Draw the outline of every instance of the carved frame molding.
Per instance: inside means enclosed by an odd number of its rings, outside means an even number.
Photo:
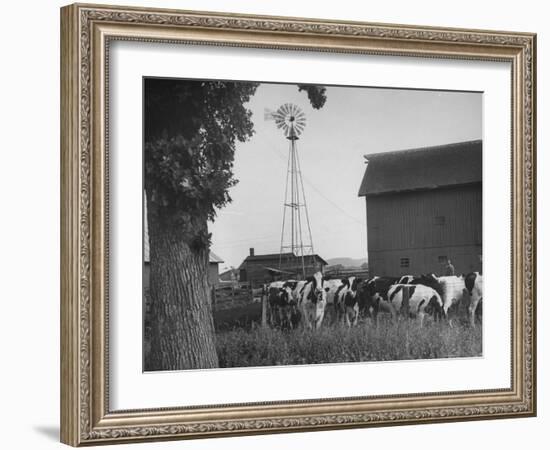
[[[61,236],[61,440],[73,446],[157,439],[190,438],[434,422],[528,416],[536,415],[536,314],[535,305],[536,247],[535,96],[536,38],[534,34],[318,20],[75,4],[61,9],[61,181],[62,185]],[[108,405],[108,312],[107,285],[108,170],[108,118],[107,101],[109,44],[113,39],[283,49],[411,56],[429,58],[447,58],[510,61],[512,69],[512,262],[512,387],[508,390],[413,394],[401,396],[278,402],[135,411],[110,411]]]

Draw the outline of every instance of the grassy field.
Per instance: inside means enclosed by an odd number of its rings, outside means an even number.
[[[345,325],[336,322],[332,309],[328,309],[322,327],[318,330],[307,330],[302,327],[292,330],[281,330],[277,328],[261,328],[261,303],[242,303],[238,302],[213,312],[216,331],[216,344],[220,367],[244,367],[333,363],[371,361],[382,361],[482,356],[482,327],[478,325],[475,329],[468,326],[455,325],[451,328],[448,324],[428,321],[423,328],[419,328],[415,320],[392,323],[388,317],[381,315],[379,324],[376,328],[369,319],[362,319],[356,327],[349,328]],[[145,352],[148,352],[149,342],[147,332],[145,338]]]
[[[213,314],[216,331],[221,331],[239,328],[244,329],[249,329],[252,325],[261,323],[262,306],[260,302],[253,303],[249,302],[243,303],[236,303],[231,305],[227,305],[223,308],[215,309]]]
[[[482,351],[481,326],[474,328],[459,326],[450,327],[444,323],[429,323],[420,329],[415,321],[403,321],[395,325],[382,319],[378,327],[374,327],[369,320],[363,321],[351,329],[340,324],[324,325],[318,330],[309,330],[299,329],[282,331],[277,329],[254,327],[247,329],[218,330],[216,334],[218,355],[220,367],[241,367],[310,364],[417,359],[481,356]]]

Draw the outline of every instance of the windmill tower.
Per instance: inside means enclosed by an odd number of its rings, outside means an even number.
[[[314,251],[310,224],[297,145],[298,140],[306,125],[306,118],[304,112],[297,106],[290,103],[285,103],[276,112],[265,110],[265,120],[274,120],[277,127],[282,130],[283,134],[288,141],[288,157],[282,225],[280,247],[279,270],[283,262],[283,255],[289,253],[300,258],[302,277],[306,277],[306,259],[309,255],[313,259]]]

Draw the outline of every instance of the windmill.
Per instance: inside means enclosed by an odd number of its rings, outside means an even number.
[[[289,151],[287,169],[280,247],[279,270],[281,267],[283,255],[290,252],[301,259],[302,275],[305,279],[305,257],[314,255],[313,243],[300,163],[297,147],[297,142],[306,125],[306,117],[303,111],[296,105],[289,103],[285,103],[275,111],[265,110],[265,120],[274,120],[277,128],[282,130],[284,136],[289,142]],[[290,227],[287,226],[287,215],[290,222]]]

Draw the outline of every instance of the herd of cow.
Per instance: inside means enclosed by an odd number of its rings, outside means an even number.
[[[266,286],[267,296],[272,324],[287,328],[295,328],[301,323],[308,328],[319,328],[322,324],[326,309],[332,305],[335,319],[350,326],[357,325],[360,316],[372,318],[377,324],[379,312],[390,315],[393,322],[400,317],[417,319],[421,328],[427,315],[436,321],[443,320],[452,325],[455,320],[466,320],[473,327],[480,316],[483,296],[483,275],[478,272],[474,272],[460,276],[446,276],[438,277],[433,274],[417,276],[408,275],[397,278],[376,276],[365,280],[354,277],[339,279],[325,279],[320,271],[305,280],[275,281]]]

